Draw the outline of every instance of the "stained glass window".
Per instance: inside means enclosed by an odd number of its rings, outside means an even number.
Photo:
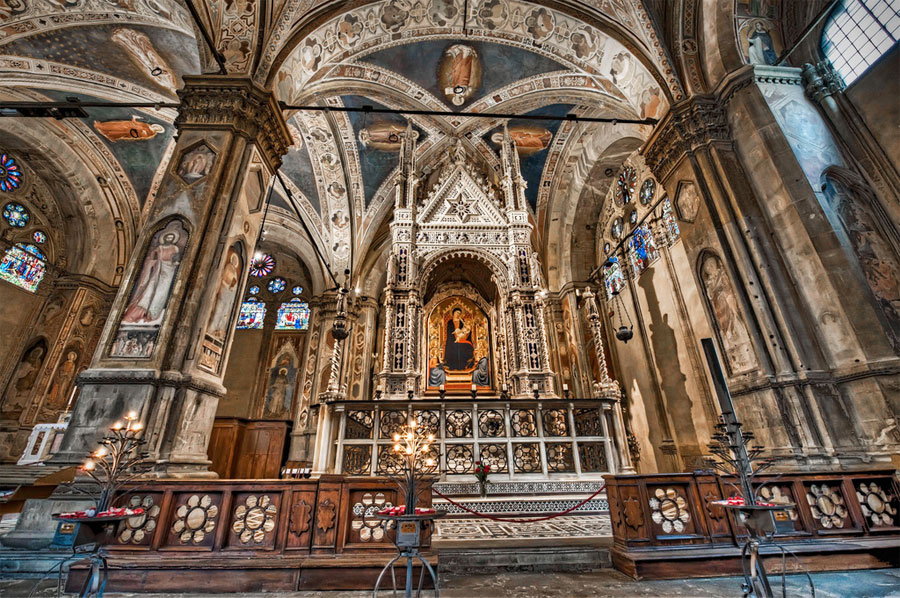
[[[301,286],[294,286],[292,289],[292,295],[298,296],[302,293],[303,289]]]
[[[607,298],[610,299],[621,291],[625,286],[625,280],[617,257],[610,257],[607,264],[603,268],[603,276],[607,294]]]
[[[249,287],[248,292],[251,295],[256,295],[260,292],[260,287],[256,285]]]
[[[30,218],[30,215],[25,207],[18,203],[10,202],[5,205],[3,212],[3,216],[10,226],[18,228],[21,228],[25,226]]]
[[[633,226],[637,223],[638,217],[638,213],[636,209],[632,209],[630,213],[629,212],[628,220],[629,224]]]
[[[262,329],[264,323],[266,311],[265,302],[247,300],[242,304],[236,329]]]
[[[821,39],[821,47],[824,54],[848,85],[854,81],[895,44],[900,37],[900,7],[893,0],[841,0],[834,9],[826,22]]]
[[[270,280],[267,285],[268,290],[272,293],[275,294],[282,292],[286,286],[286,282],[283,278],[277,277]]]
[[[646,205],[650,204],[654,197],[656,185],[654,179],[648,177],[642,184],[640,191],[640,200],[642,205]]]
[[[621,237],[623,230],[623,222],[621,217],[617,217],[613,222],[611,226],[611,236],[617,239]]]
[[[0,155],[0,190],[7,192],[13,191],[19,187],[22,175],[20,168],[13,158],[4,153]]]
[[[651,262],[657,258],[659,254],[652,236],[649,230],[643,227],[637,227],[628,242],[630,260],[635,275],[640,274]]]
[[[608,255],[610,251],[611,247],[609,242],[607,242],[606,244],[605,242],[603,249],[604,255]]]
[[[258,254],[251,260],[250,267],[250,275],[257,277],[262,277],[267,276],[273,272],[276,265],[275,259],[271,255],[265,254]]]
[[[42,244],[46,241],[46,234],[41,231],[34,231],[33,235],[33,239],[35,243]]]
[[[42,260],[46,260],[45,256],[35,245],[31,244],[24,244],[18,243],[17,247],[21,248]]]
[[[36,290],[45,273],[45,262],[38,256],[28,251],[24,247],[17,245],[8,250],[0,263],[0,278],[31,292]]]
[[[295,297],[290,301],[280,305],[277,316],[276,330],[307,330],[309,321],[310,311],[307,303]]]
[[[679,237],[680,232],[670,200],[666,197],[661,204],[661,216],[662,222],[669,240],[669,242],[674,242]]]
[[[637,182],[637,175],[635,169],[631,167],[626,167],[620,174],[617,181],[616,197],[616,201],[620,206],[630,202],[633,198],[633,196]]]

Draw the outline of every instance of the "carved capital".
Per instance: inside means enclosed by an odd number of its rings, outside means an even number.
[[[273,94],[257,86],[249,79],[231,76],[213,75],[190,76],[184,75],[185,85],[178,93],[182,103],[175,123],[178,130],[201,129],[226,129],[247,138],[256,144],[271,168],[275,171],[281,164],[282,156],[286,153],[292,142],[285,120]]]
[[[824,60],[814,64],[805,64],[802,68],[802,76],[806,86],[805,90],[808,97],[819,104],[824,98],[844,90],[845,86],[844,82],[839,74],[834,68],[830,61]]]
[[[722,102],[712,96],[692,96],[674,106],[656,128],[646,146],[644,157],[647,164],[659,180],[664,180],[684,156],[702,146],[715,141],[731,141],[730,129]]]

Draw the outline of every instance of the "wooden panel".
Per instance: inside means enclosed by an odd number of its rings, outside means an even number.
[[[165,549],[210,549],[214,546],[217,532],[223,520],[222,513],[223,494],[219,492],[208,492],[199,490],[195,492],[181,492],[173,494],[173,499],[170,507],[168,533],[165,542]]]
[[[226,546],[230,548],[253,549],[270,549],[274,548],[278,530],[278,524],[281,519],[281,492],[239,492],[234,493],[229,515]]]
[[[341,476],[322,476],[319,481],[319,485],[314,516],[314,523],[311,549],[312,553],[333,553],[337,551],[338,530],[342,511],[341,507],[342,481]]]
[[[275,421],[248,421],[246,426],[233,469],[233,478],[238,479],[278,479],[284,454],[287,431],[287,422]]]
[[[316,503],[316,491],[312,490],[295,490],[291,492],[287,531],[285,546],[287,550],[298,550],[309,551],[313,530],[313,522]]]
[[[244,421],[236,418],[216,418],[212,429],[208,451],[208,456],[211,461],[210,470],[216,472],[220,478],[226,479],[232,477],[232,470],[236,453],[241,444],[245,423]]]

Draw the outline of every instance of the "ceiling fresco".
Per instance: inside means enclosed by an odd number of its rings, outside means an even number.
[[[400,136],[406,131],[407,121],[401,115],[387,114],[351,112],[346,114],[353,128],[356,141],[366,205],[368,207],[376,191],[389,175],[399,164]],[[385,106],[368,98],[355,95],[340,96],[344,106],[358,108],[369,105],[377,109],[385,109]],[[413,127],[419,135],[418,142],[424,141],[426,135],[419,127]]]
[[[511,119],[507,125],[511,137],[516,143],[522,175],[526,182],[525,196],[533,210],[537,210],[538,193],[541,185],[541,181],[553,139],[560,127],[561,120],[547,120]],[[563,118],[576,107],[570,104],[552,104],[529,112],[526,115],[535,116],[539,115]],[[485,141],[490,140],[492,146],[498,153],[502,134],[502,128],[497,128],[483,136]]]
[[[2,47],[2,51],[6,54],[50,60],[117,77],[131,79],[155,91],[174,97],[176,91],[181,85],[180,74],[200,72],[196,43],[192,37],[174,31],[148,27],[125,27],[114,25],[97,25],[89,27],[76,27],[40,32],[26,38],[21,38]]]
[[[288,122],[288,127],[294,141],[288,152],[283,158],[281,172],[291,179],[318,213],[321,213],[321,208],[315,174],[309,156],[308,143],[302,131],[302,126],[295,115]],[[285,209],[292,210],[286,204]]]
[[[536,53],[501,44],[452,40],[436,40],[391,47],[362,57],[360,61],[378,66],[400,73],[445,103],[447,107],[459,110],[468,108],[472,101],[523,78],[566,69],[565,65]]]

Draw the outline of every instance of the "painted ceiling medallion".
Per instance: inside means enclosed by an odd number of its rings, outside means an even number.
[[[461,44],[455,44],[445,50],[438,68],[438,83],[446,99],[450,101],[454,106],[461,106],[472,97],[481,85],[481,62],[474,48]]]
[[[6,154],[0,154],[0,190],[7,192],[13,191],[19,187],[22,175],[18,165],[14,159]]]

